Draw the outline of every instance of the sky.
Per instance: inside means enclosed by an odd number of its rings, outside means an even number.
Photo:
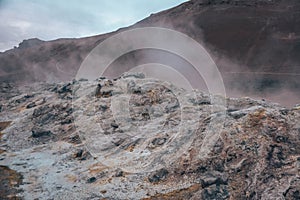
[[[16,46],[25,39],[34,38],[38,38],[42,40],[51,40],[59,38],[69,38],[90,36],[113,31],[119,28],[128,26],[154,13],[170,8],[188,0],[83,0],[21,0],[0,0],[0,51],[2,52]]]

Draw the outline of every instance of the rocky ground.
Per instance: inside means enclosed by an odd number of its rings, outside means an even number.
[[[0,142],[0,199],[196,199],[300,199],[300,107],[296,106],[290,109],[263,100],[258,101],[247,98],[235,99],[226,99],[218,96],[208,95],[198,91],[187,91],[177,88],[170,84],[144,78],[143,74],[124,74],[120,79],[110,80],[103,78],[93,82],[83,80],[57,84],[38,84],[17,88],[9,84],[1,83]]]

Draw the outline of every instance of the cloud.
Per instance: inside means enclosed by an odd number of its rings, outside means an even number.
[[[187,0],[167,0],[163,1],[159,0],[126,0],[121,2],[118,0],[88,0],[84,1],[76,0],[71,1],[49,0],[0,0],[0,51],[6,50],[18,45],[22,40],[36,37],[45,40],[50,40],[59,38],[74,37],[83,37],[112,31],[125,26],[128,26],[148,16],[153,13],[172,7]]]

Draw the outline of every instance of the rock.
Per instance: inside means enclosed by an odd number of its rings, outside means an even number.
[[[49,113],[52,109],[49,105],[44,105],[46,106],[42,106],[35,109],[33,113],[33,118],[37,118],[41,116],[42,115]]]
[[[25,102],[29,99],[34,97],[34,95],[32,94],[26,94],[21,97],[16,99],[15,98],[15,103],[19,104]]]
[[[97,180],[96,177],[92,177],[88,179],[87,182],[88,183],[90,184],[91,183],[97,182],[95,181]]]
[[[76,158],[81,158],[83,154],[84,151],[81,149],[77,151],[75,155]]]
[[[227,186],[225,185],[217,186],[219,185],[213,185],[209,187],[205,189],[204,189],[201,195],[202,199],[209,200],[216,200],[214,199],[223,200],[228,199],[229,195],[229,192]]]
[[[80,135],[76,135],[72,136],[68,137],[70,138],[66,138],[67,141],[73,144],[81,144],[82,142],[79,136]]]
[[[53,134],[51,131],[42,129],[40,128],[33,128],[32,133],[31,137],[32,136],[34,138],[47,137],[51,137]]]
[[[61,123],[62,125],[69,124],[73,122],[73,117],[71,116],[67,117],[65,118],[67,119],[62,120]]]
[[[112,126],[115,130],[116,129],[120,126],[114,122],[112,124],[111,122],[111,128]]]
[[[207,187],[215,184],[217,185],[225,185],[223,184],[227,185],[227,177],[224,177],[224,175],[216,175],[218,176],[211,174],[205,175],[200,179],[202,188],[206,188]]]
[[[161,181],[165,179],[166,179],[167,175],[169,174],[168,170],[167,170],[163,168],[164,169],[161,169],[151,174],[148,178],[149,182],[154,183],[160,182]]]
[[[99,106],[102,111],[106,111],[108,108],[109,107],[105,104],[102,104]]]
[[[120,169],[117,169],[116,174],[115,172],[115,177],[120,177],[124,176],[124,172]]]
[[[98,84],[95,92],[95,96],[98,98],[102,96],[101,92],[101,88],[102,88],[101,84]]]
[[[113,89],[105,87],[104,89],[103,87],[100,93],[101,94],[97,96],[99,97],[108,98],[112,96],[113,94]]]
[[[91,156],[89,152],[82,149],[79,149],[79,151],[78,149],[74,155],[75,159],[76,157],[77,159],[82,161],[85,160],[89,159]]]
[[[152,143],[151,141],[152,145],[156,146],[160,146],[164,144],[166,144],[164,143],[168,140],[165,138],[154,138],[156,139],[152,140]]]
[[[58,88],[57,92],[61,94],[64,93],[71,93],[72,92],[71,83],[67,83],[65,84],[59,88]]]
[[[36,106],[35,102],[30,102],[32,103],[27,104],[26,108],[29,109],[35,107],[36,107]]]

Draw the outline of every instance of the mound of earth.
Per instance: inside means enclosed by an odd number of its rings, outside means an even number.
[[[12,87],[13,93],[8,98],[5,90],[1,91],[1,104],[0,121],[1,135],[0,148],[1,184],[0,189],[1,199],[181,199],[300,199],[300,189],[300,106],[295,106],[290,109],[265,101],[259,101],[248,98],[227,98],[201,92],[197,90],[191,92],[157,80],[145,78],[143,74],[135,73],[122,75],[119,79],[111,80],[102,77],[95,81],[82,80],[63,83],[30,85],[30,87]]]

